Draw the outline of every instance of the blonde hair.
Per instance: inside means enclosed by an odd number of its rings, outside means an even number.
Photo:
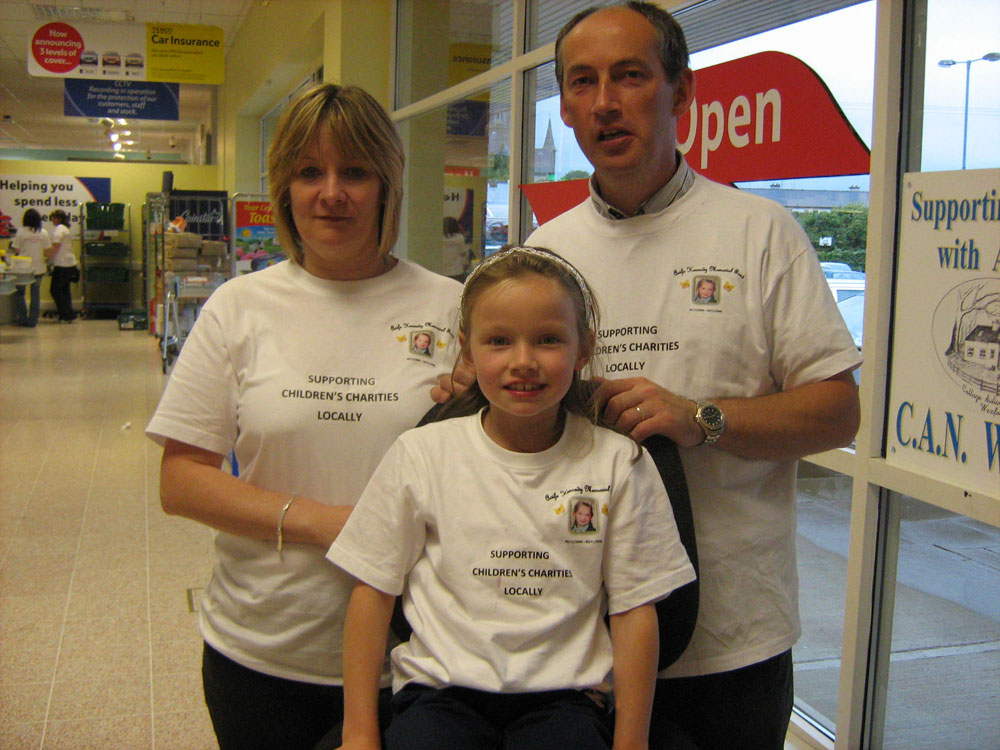
[[[292,216],[289,191],[299,163],[305,152],[317,138],[328,138],[335,150],[345,158],[356,159],[377,175],[381,183],[382,203],[379,220],[379,253],[383,258],[390,253],[398,237],[402,204],[402,190],[404,155],[402,143],[394,124],[377,100],[361,88],[325,83],[306,90],[288,105],[279,118],[268,152],[268,183],[277,238],[288,258],[301,265],[304,257],[301,239]]]

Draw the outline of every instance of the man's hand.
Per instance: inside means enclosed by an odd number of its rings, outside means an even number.
[[[848,445],[858,429],[860,416],[857,387],[849,370],[820,381],[796,386],[784,391],[746,398],[712,398],[726,416],[726,430],[713,447],[747,459],[785,461]],[[705,433],[694,420],[697,407],[695,402],[666,390],[645,378],[601,380],[596,396],[609,424],[640,441],[655,433],[670,437],[679,447],[687,448],[702,445]]]
[[[442,375],[439,379],[439,384],[431,388],[431,397],[434,402],[441,404],[448,402],[453,396],[462,393],[476,381],[475,370],[469,365],[463,361],[458,363],[450,375]]]
[[[671,438],[680,447],[691,447],[701,444],[706,436],[694,419],[696,404],[691,400],[677,395],[644,378],[628,378],[617,380],[598,379],[600,386],[596,394],[597,402],[603,406],[605,420],[619,431],[641,441],[654,434],[661,434]]]

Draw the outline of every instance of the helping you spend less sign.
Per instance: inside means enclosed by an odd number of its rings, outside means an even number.
[[[103,25],[70,24],[63,22],[51,22],[39,27],[30,40],[28,54],[28,73],[35,76],[185,83],[220,84],[224,81],[224,33],[220,27],[183,24]]]
[[[888,462],[941,477],[956,485],[1000,497],[1000,169],[906,174],[901,222],[889,421]]]

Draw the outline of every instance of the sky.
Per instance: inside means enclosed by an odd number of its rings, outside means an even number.
[[[875,2],[871,1],[691,55],[691,66],[695,70],[766,50],[775,50],[794,55],[810,66],[823,79],[849,121],[865,143],[870,146],[872,132],[876,11]],[[961,169],[962,139],[966,65],[939,68],[938,59],[970,60],[1000,49],[1000,2],[996,0],[928,0],[922,166],[923,171]],[[967,168],[1000,167],[1000,62],[981,61],[971,64],[968,130]],[[569,129],[564,127],[559,116],[558,96],[538,103],[536,145],[540,147],[547,124],[551,120],[557,153],[557,177],[572,169],[592,170]],[[844,189],[854,184],[868,190],[868,177],[852,177],[781,181],[782,187]],[[744,183],[750,186],[770,183]]]

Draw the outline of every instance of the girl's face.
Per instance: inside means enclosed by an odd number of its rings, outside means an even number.
[[[581,527],[585,527],[589,525],[592,518],[592,510],[588,505],[581,503],[577,508],[574,515],[576,526]]]
[[[377,276],[386,269],[378,250],[378,224],[382,187],[377,175],[358,161],[337,152],[327,138],[320,136],[306,149],[302,158],[296,166],[289,188],[290,207],[295,226],[301,238],[304,255],[303,265],[311,274],[324,278],[342,280],[362,279]]]
[[[462,337],[464,358],[474,366],[480,388],[491,405],[483,422],[487,434],[502,446],[512,450],[532,452],[545,449],[556,442],[560,402],[570,388],[574,373],[582,369],[589,359],[590,342],[581,342],[573,302],[560,281],[535,274],[500,282],[482,292],[474,301],[470,314],[468,337]]]

